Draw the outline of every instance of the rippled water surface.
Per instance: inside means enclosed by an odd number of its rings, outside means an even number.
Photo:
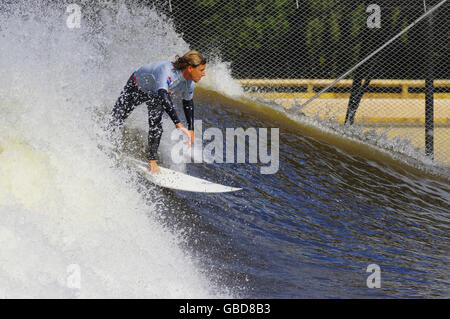
[[[176,219],[185,214],[179,227],[191,230],[191,248],[203,255],[203,261],[225,275],[224,281],[231,286],[242,287],[241,293],[248,297],[426,297],[448,297],[450,290],[449,267],[450,188],[448,182],[419,173],[412,173],[400,167],[390,167],[381,161],[350,154],[324,141],[303,135],[301,131],[280,127],[279,171],[275,174],[264,175],[260,173],[261,164],[188,164],[187,173],[226,184],[242,187],[243,191],[225,194],[198,194],[167,191],[168,201],[179,203],[180,208],[172,217]],[[199,104],[196,109],[197,118],[203,120],[203,129],[210,127],[269,127],[274,125],[226,103]],[[365,271],[370,264],[378,264],[381,270],[381,289],[367,289],[366,279],[371,274]]]

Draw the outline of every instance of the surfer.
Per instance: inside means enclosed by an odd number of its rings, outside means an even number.
[[[199,51],[192,50],[181,56],[177,56],[174,62],[163,60],[144,65],[131,75],[114,106],[109,127],[115,129],[122,126],[124,121],[134,109],[137,106],[143,103],[147,103],[149,124],[148,141],[149,146],[148,161],[148,168],[151,173],[158,173],[160,169],[157,164],[157,152],[163,130],[162,127],[162,115],[164,110],[167,113],[175,125],[177,129],[181,130],[188,138],[188,147],[191,146],[194,140],[194,107],[193,96],[195,83],[199,82],[202,77],[205,76],[206,60]],[[186,128],[180,121],[173,104],[171,95],[175,93],[181,93],[183,107],[188,127]]]

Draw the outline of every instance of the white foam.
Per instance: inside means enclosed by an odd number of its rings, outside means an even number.
[[[208,61],[207,67],[205,72],[206,74],[204,78],[199,82],[199,87],[201,87],[215,91],[216,91],[229,97],[236,98],[244,96],[244,91],[242,87],[238,81],[232,78],[231,73],[230,63],[220,61],[217,57],[211,61]]]
[[[116,9],[112,4],[100,10],[104,26],[93,33],[94,28],[87,20],[81,29],[68,29],[65,24],[64,7],[58,4],[51,8],[44,4],[35,3],[30,8],[25,0],[22,5],[28,15],[24,17],[17,12],[19,3],[8,8],[12,14],[1,13],[0,48],[0,203],[0,297],[40,297],[47,298],[94,297],[199,298],[230,295],[217,291],[198,265],[182,247],[183,238],[164,227],[155,217],[159,213],[149,200],[158,201],[158,194],[151,190],[140,192],[141,188],[130,172],[118,166],[99,149],[99,145],[109,146],[93,114],[111,108],[127,78],[136,66],[158,57],[178,54],[187,48],[169,25],[152,10],[142,8],[129,11],[122,3]],[[71,286],[75,270],[79,270],[79,286]]]

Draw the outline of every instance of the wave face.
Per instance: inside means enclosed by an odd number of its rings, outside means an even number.
[[[0,4],[0,246],[0,297],[51,298],[55,297],[186,298],[229,297],[230,293],[218,288],[209,280],[209,276],[183,247],[184,237],[164,226],[158,217],[166,207],[157,204],[161,196],[156,190],[143,187],[135,176],[106,155],[98,146],[111,147],[95,115],[111,108],[130,73],[143,63],[174,56],[188,50],[188,46],[175,32],[170,23],[153,9],[137,5],[105,3],[82,7],[81,28],[70,29],[66,23],[69,16],[66,5],[37,0],[31,5],[26,1]]]
[[[188,212],[183,223],[192,225],[194,230],[190,240],[209,253],[210,262],[220,266],[231,282],[237,281],[232,287],[238,287],[240,283],[234,278],[242,278],[246,288],[243,292],[246,296],[258,298],[442,298],[449,295],[450,196],[450,186],[447,176],[428,172],[423,169],[414,169],[407,163],[392,160],[389,154],[374,150],[370,141],[365,144],[360,142],[364,132],[348,132],[355,139],[345,144],[346,137],[331,135],[333,127],[319,121],[288,122],[285,115],[272,109],[266,110],[250,103],[239,103],[218,93],[211,92],[197,98],[196,118],[202,119],[203,131],[218,126],[222,128],[279,127],[279,169],[276,174],[261,175],[261,169],[268,164],[215,164],[206,163],[187,165],[188,173],[232,186],[242,187],[243,191],[211,196],[176,194],[175,199]],[[381,270],[381,289],[369,289],[367,266],[377,264]],[[308,123],[321,130],[321,135],[309,128]],[[180,220],[179,215],[174,213],[173,219]]]

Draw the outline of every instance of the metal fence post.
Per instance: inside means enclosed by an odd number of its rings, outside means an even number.
[[[425,154],[433,159],[434,157],[434,83],[434,52],[433,29],[433,14],[428,15],[426,32],[427,40],[427,55],[428,63],[426,72],[425,87],[425,150]]]

